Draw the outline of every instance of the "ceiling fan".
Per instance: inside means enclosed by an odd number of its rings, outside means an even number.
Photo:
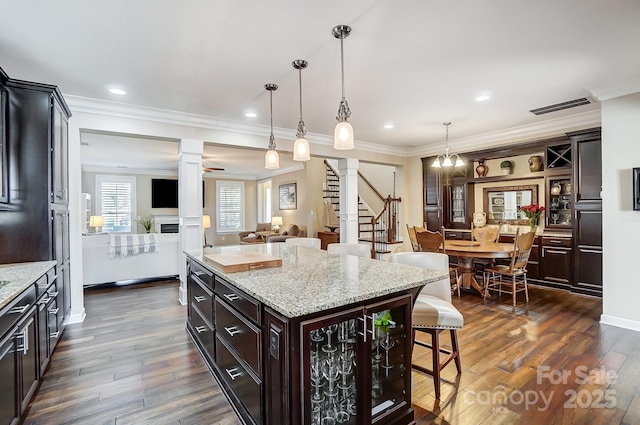
[[[204,158],[203,156],[202,169],[203,172],[222,171],[225,171],[225,169],[220,167],[207,167],[208,158]]]

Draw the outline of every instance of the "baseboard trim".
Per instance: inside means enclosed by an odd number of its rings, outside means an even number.
[[[65,323],[65,326],[68,325],[76,323],[82,323],[84,320],[86,316],[86,312],[84,308],[83,308],[81,312],[78,314],[73,314],[69,316]]]
[[[614,326],[639,332],[640,332],[640,322],[603,314],[601,316],[600,323],[603,324]]]

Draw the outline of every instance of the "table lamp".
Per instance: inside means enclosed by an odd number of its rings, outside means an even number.
[[[104,221],[103,216],[90,216],[89,225],[89,226],[94,228],[94,233],[100,233],[98,228],[103,226],[104,225]]]
[[[271,224],[272,226],[272,230],[276,232],[279,232],[281,224],[282,226],[283,224],[283,220],[281,216],[272,216]]]
[[[210,215],[203,215],[202,218],[203,235],[204,243],[204,247],[208,246],[207,245],[206,238],[206,229],[211,228],[211,219]]]

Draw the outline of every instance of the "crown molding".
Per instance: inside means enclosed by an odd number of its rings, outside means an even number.
[[[63,95],[72,112],[147,121],[176,125],[209,129],[264,137],[268,137],[270,133],[270,126],[242,123],[215,117],[200,115],[117,102],[71,95]],[[356,140],[356,149],[358,150],[383,154],[398,155],[399,148]],[[307,141],[313,144],[329,146],[333,146],[333,136],[316,133],[306,133]],[[297,129],[280,128],[276,127],[273,132],[275,137],[293,142],[296,138]]]
[[[450,151],[454,153],[471,152],[477,150],[498,147],[510,144],[558,135],[566,132],[598,126],[601,124],[601,113],[599,109],[563,117],[547,120],[535,123],[457,139],[449,140]],[[444,153],[443,147],[427,146],[408,150],[407,156],[429,156]]]

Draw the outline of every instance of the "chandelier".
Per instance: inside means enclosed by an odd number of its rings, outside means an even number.
[[[458,167],[465,165],[464,161],[460,158],[458,154],[454,154],[450,155],[449,153],[448,136],[448,132],[449,126],[452,122],[446,122],[442,124],[446,126],[446,136],[445,140],[446,146],[444,155],[442,154],[438,155],[432,164],[432,167],[440,168],[441,167],[449,167],[453,166]],[[455,156],[455,163],[452,161]]]

